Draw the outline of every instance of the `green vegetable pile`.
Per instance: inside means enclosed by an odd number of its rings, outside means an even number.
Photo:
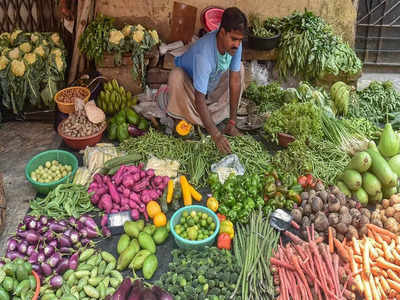
[[[31,210],[28,214],[38,217],[43,215],[58,219],[66,219],[72,216],[77,218],[86,213],[94,211],[97,209],[92,203],[90,199],[91,197],[87,190],[86,186],[71,184],[60,184],[53,190],[48,193],[44,199],[37,198],[29,202]]]
[[[84,250],[80,255],[77,270],[68,269],[62,276],[59,288],[55,288],[48,284],[48,282],[41,287],[40,291],[41,299],[72,299],[80,299],[89,298],[104,299],[108,295],[112,295],[120,285],[123,280],[122,274],[116,269],[116,260],[113,255],[105,251],[99,252],[92,248]]]
[[[213,234],[215,230],[216,225],[211,216],[207,215],[207,213],[197,213],[193,210],[189,212],[188,211],[184,211],[178,222],[179,222],[174,228],[175,232],[180,236],[185,239],[190,240],[202,240],[207,238]]]
[[[277,63],[281,77],[286,78],[290,75],[296,76],[299,75],[306,80],[313,81],[321,78],[328,74],[339,75],[343,74],[348,75],[354,75],[361,71],[362,63],[350,46],[339,37],[334,34],[331,27],[321,17],[315,16],[312,12],[306,11],[302,14],[297,12],[280,20],[270,19],[266,20],[266,26],[278,28],[281,33],[281,39],[279,47]]]
[[[0,299],[10,299],[18,297],[20,299],[24,300],[28,300],[33,299],[36,287],[36,280],[32,273],[32,265],[28,262],[20,258],[18,258],[13,261],[7,259],[7,263],[0,268]]]
[[[64,74],[66,69],[66,51],[63,42],[58,33],[28,33],[21,30],[16,30],[11,33],[5,32],[0,35],[0,94],[4,106],[17,114],[30,106],[37,108],[47,107],[53,109],[55,106],[54,97],[59,88],[63,87]]]
[[[200,250],[187,250],[175,249],[171,252],[173,259],[169,265],[168,272],[161,275],[160,281],[155,284],[166,290],[174,296],[174,300],[215,299],[229,299],[235,288],[235,285],[238,279],[240,271],[240,267],[237,262],[236,258],[232,255],[230,251],[220,249],[213,247],[206,247]],[[243,298],[239,296],[234,298],[239,300]]]
[[[261,38],[269,38],[274,36],[278,33],[274,31],[274,30],[270,28],[265,28],[264,23],[259,15],[251,14],[249,17],[249,26],[251,29],[251,33],[255,36]]]
[[[349,111],[349,115],[353,117],[365,118],[376,124],[387,122],[388,114],[398,112],[400,111],[400,93],[393,88],[393,83],[389,81],[381,83],[381,82],[374,81],[366,88],[360,91],[358,91],[356,95],[353,95]]]
[[[275,291],[273,279],[270,266],[270,259],[274,252],[277,246],[280,234],[269,225],[269,214],[265,218],[261,211],[252,213],[249,224],[245,225],[238,224],[236,227],[236,235],[233,241],[233,247],[235,255],[241,270],[234,294],[234,299],[265,299],[275,299]]]
[[[274,111],[280,108],[285,102],[285,91],[283,90],[278,82],[274,82],[261,87],[254,82],[251,82],[245,91],[243,96],[248,99],[251,100],[257,104],[259,113],[263,113],[270,112]]]
[[[128,138],[119,145],[119,149],[128,153],[137,153],[147,158],[153,155],[165,159],[176,160],[180,162],[182,174],[189,174],[191,184],[197,187],[202,187],[206,186],[211,164],[216,162],[225,157],[217,149],[210,137],[204,137],[199,141],[194,141],[185,140],[168,136],[150,128],[146,135],[135,138]],[[249,174],[259,174],[265,172],[269,167],[270,155],[264,148],[262,144],[258,142],[252,137],[247,135],[236,137],[227,137],[231,145],[232,152],[238,156],[240,161]]]
[[[96,101],[96,103],[106,114],[111,115],[116,113],[125,108],[134,106],[137,102],[137,97],[133,97],[130,91],[126,91],[123,86],[120,86],[117,81],[118,80],[113,79],[113,80],[108,82],[104,84],[104,90],[100,92],[100,94]]]
[[[141,25],[125,25],[121,31],[114,27],[114,19],[100,14],[87,27],[81,36],[79,42],[79,49],[90,59],[94,59],[96,64],[100,64],[103,60],[105,51],[114,54],[114,63],[117,67],[122,64],[122,54],[130,53],[133,62],[132,75],[135,80],[141,76],[141,82],[144,87],[145,83],[145,60],[144,54],[160,42],[157,31],[153,30],[147,30]]]

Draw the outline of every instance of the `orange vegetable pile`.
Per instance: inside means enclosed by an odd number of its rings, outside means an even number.
[[[161,211],[161,208],[157,201],[151,200],[153,201],[149,201],[146,206],[146,210],[149,217],[153,219],[153,222],[156,227],[162,227],[166,225],[167,223],[167,219],[165,214]]]

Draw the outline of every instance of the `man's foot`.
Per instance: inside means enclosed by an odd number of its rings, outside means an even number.
[[[235,127],[237,126],[233,126],[229,124],[227,124],[224,130],[224,134],[232,136],[239,136],[244,134],[239,130]]]

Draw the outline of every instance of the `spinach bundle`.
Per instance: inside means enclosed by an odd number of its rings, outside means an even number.
[[[251,82],[247,88],[244,93],[244,97],[256,103],[258,108],[258,112],[261,113],[271,112],[277,109],[282,106],[285,102],[284,94],[285,96],[285,90],[283,90],[278,82],[273,82],[264,86],[258,85],[254,82]]]
[[[334,34],[331,27],[321,17],[315,16],[312,12],[306,11],[302,14],[296,12],[290,16],[279,20],[275,19],[267,19],[266,25],[279,29],[281,35],[277,63],[281,77],[287,79],[288,75],[301,76],[306,80],[313,81],[321,78],[328,74],[338,75],[340,74],[353,75],[359,73],[362,67],[362,63],[350,46],[339,37]]]

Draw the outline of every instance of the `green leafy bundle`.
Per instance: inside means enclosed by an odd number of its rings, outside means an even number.
[[[290,75],[299,76],[308,81],[313,81],[321,78],[327,74],[340,75],[338,74],[354,75],[361,71],[362,63],[350,46],[339,37],[333,34],[332,28],[321,17],[315,16],[312,12],[306,11],[303,14],[295,13],[278,21],[276,19],[269,19],[265,22],[270,26],[279,29],[281,33],[281,39],[279,47],[277,63],[281,77],[286,78]]]
[[[365,118],[376,124],[383,123],[387,121],[388,114],[398,112],[400,111],[400,93],[393,87],[393,83],[389,81],[383,82],[372,81],[367,88],[357,92],[357,94],[352,94],[351,104],[349,110],[349,116],[360,118]]]
[[[258,110],[261,113],[271,112],[276,110],[280,108],[285,102],[285,97],[284,99],[285,92],[280,86],[279,82],[273,82],[264,86],[258,86],[255,82],[251,82],[247,88],[244,93],[244,97],[251,100],[257,104]]]
[[[277,34],[272,28],[272,30],[265,27],[263,22],[260,16],[255,14],[251,14],[250,16],[249,14],[249,26],[253,35],[260,38],[267,38],[275,36]]]

